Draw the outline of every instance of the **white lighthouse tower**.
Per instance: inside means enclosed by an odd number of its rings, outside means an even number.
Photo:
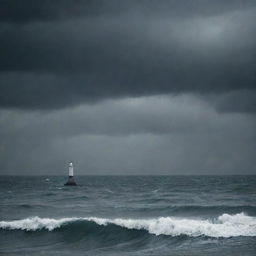
[[[69,164],[69,177],[73,177],[74,175],[73,167],[73,163],[71,161]]]
[[[67,183],[64,185],[74,185],[72,186],[77,185],[74,179],[74,171],[73,164],[71,161],[69,164],[69,175]]]

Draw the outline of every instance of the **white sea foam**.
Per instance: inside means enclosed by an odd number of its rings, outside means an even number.
[[[119,218],[113,219],[92,217],[86,218],[68,218],[54,219],[34,217],[21,220],[9,221],[0,221],[0,228],[5,229],[18,229],[32,231],[42,229],[46,229],[50,231],[60,227],[65,224],[79,220],[80,221],[91,221],[96,223],[99,225],[103,225],[114,224],[129,229],[146,230],[150,233],[156,235],[167,235],[174,236],[185,235],[195,237],[199,236],[220,237],[249,236],[256,236],[256,217],[247,216],[243,213],[232,215],[224,214],[215,219],[194,219],[186,218],[164,217],[145,219],[129,219]]]
[[[74,221],[80,219],[78,218],[64,218],[58,219],[46,218],[34,217],[30,217],[32,218],[21,219],[23,220],[5,221],[0,221],[0,228],[5,229],[15,230],[18,229],[22,230],[33,231],[42,229],[46,229],[50,231],[51,231],[62,226],[63,224]]]

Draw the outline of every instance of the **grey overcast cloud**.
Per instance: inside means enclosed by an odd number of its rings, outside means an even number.
[[[67,161],[74,161],[77,175],[96,174],[176,174],[256,174],[256,24],[256,0],[136,0],[123,1],[117,0],[95,1],[47,0],[0,0],[0,173],[7,175],[58,175],[66,174]]]

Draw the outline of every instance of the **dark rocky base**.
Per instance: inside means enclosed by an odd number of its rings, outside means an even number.
[[[69,177],[68,181],[66,181],[68,182],[63,185],[67,186],[76,186],[77,185],[73,177]]]
[[[68,182],[63,185],[68,186],[77,186],[77,184],[75,183],[68,183]]]

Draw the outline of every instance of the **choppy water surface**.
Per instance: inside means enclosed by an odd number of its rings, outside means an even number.
[[[256,255],[256,176],[91,176],[75,177],[80,186],[74,187],[63,186],[67,177],[2,177],[0,179],[0,255],[7,255],[233,255]]]

